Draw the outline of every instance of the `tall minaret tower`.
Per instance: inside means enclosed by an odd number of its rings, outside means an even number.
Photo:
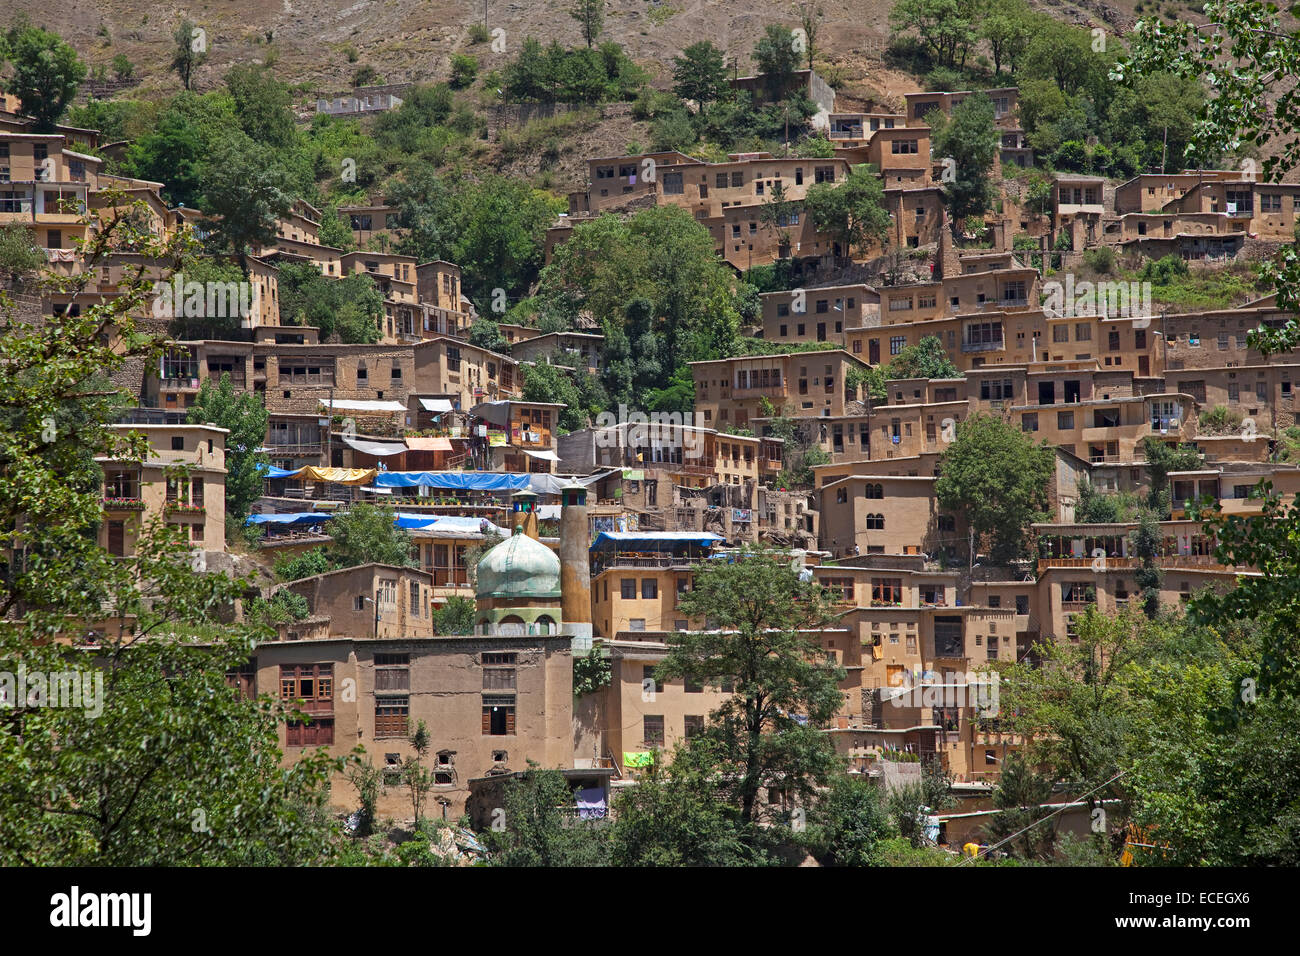
[[[515,492],[511,497],[512,513],[511,521],[513,525],[523,527],[523,533],[538,541],[540,536],[538,524],[537,507],[538,494],[526,488]]]
[[[561,566],[561,607],[562,625],[573,636],[572,650],[585,652],[591,648],[593,631],[591,616],[590,567],[590,533],[586,500],[587,488],[575,480],[561,486],[560,554]]]

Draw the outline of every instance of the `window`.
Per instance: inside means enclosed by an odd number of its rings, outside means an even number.
[[[919,151],[919,141],[915,139],[896,139],[891,142],[891,153],[896,155],[901,154],[917,154]]]
[[[1037,413],[1027,413],[1022,415],[1021,423],[1023,432],[1036,432],[1038,429],[1038,417]]]
[[[1058,413],[1057,429],[1062,430],[1074,429],[1074,415],[1073,411],[1062,411]]]
[[[884,530],[884,515],[870,513],[865,516],[865,528],[868,530]]]
[[[410,683],[409,654],[376,654],[374,658],[375,672],[375,693],[394,691],[410,691]]]
[[[1270,211],[1280,212],[1282,208],[1282,196],[1279,194],[1260,194],[1260,210],[1265,212]]]
[[[657,579],[652,578],[642,579],[641,586],[641,595],[643,599],[658,599],[658,584]]]
[[[1052,341],[1055,343],[1063,343],[1069,341],[1069,325],[1062,323],[1053,326],[1053,336]]]
[[[684,727],[685,737],[689,739],[698,735],[703,731],[704,725],[704,717],[701,715],[684,715]]]
[[[1013,382],[1009,379],[999,380],[986,380],[981,380],[980,389],[980,399],[985,400],[1010,400],[1014,398]]]
[[[484,694],[482,701],[482,735],[516,735],[515,696],[491,696]]]
[[[289,721],[286,727],[286,746],[307,746],[332,745],[334,741],[333,702],[333,663],[315,664],[285,665],[280,666],[280,696],[283,701],[303,702],[297,707],[306,715],[306,719]]]
[[[620,580],[621,598],[625,600],[632,600],[636,598],[636,579],[625,578]]]
[[[1077,342],[1091,341],[1091,327],[1086,323],[1076,323],[1075,328],[1075,338]]]
[[[517,681],[516,669],[512,667],[490,667],[483,670],[483,690],[487,691],[492,690],[498,691],[515,690]]]
[[[409,696],[376,696],[375,701],[375,738],[404,737],[408,734],[409,716]]]
[[[901,578],[872,578],[872,603],[900,605],[903,598]]]
[[[896,355],[900,354],[906,345],[906,336],[890,336],[890,355]]]
[[[684,193],[683,174],[680,172],[673,172],[664,174],[663,181],[665,194],[674,194],[679,195]]]
[[[660,747],[665,743],[664,715],[643,715],[643,742],[648,747]]]
[[[883,488],[883,484],[870,482],[864,485],[864,497],[870,499],[884,499]]]
[[[665,690],[665,684],[655,676],[655,665],[643,665],[642,683],[643,691],[654,694],[663,693]]]

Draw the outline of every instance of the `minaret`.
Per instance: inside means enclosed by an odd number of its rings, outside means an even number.
[[[561,486],[560,554],[561,566],[561,606],[562,624],[573,637],[572,651],[588,651],[592,645],[590,574],[590,534],[586,501],[587,488],[575,480]]]
[[[535,540],[539,540],[539,533],[537,511],[538,494],[526,488],[515,492],[511,497],[512,505],[512,524],[516,526],[522,526],[524,533]]]

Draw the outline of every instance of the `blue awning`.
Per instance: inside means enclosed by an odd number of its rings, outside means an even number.
[[[293,476],[298,474],[298,469],[290,470],[268,465],[264,467],[264,477],[270,479],[275,479]]]
[[[479,491],[513,491],[528,487],[531,475],[519,473],[462,472],[456,471],[430,472],[399,472],[389,471],[378,473],[373,482],[376,487],[409,487],[424,486],[456,490]]]
[[[605,531],[598,534],[591,546],[592,551],[615,550],[670,550],[686,546],[709,547],[724,540],[721,536],[706,532],[615,532]]]

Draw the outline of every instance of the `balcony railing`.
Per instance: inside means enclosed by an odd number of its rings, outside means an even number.
[[[1005,339],[996,339],[998,340],[973,342],[967,341],[963,341],[961,348],[964,353],[969,352],[978,352],[985,351],[1004,350]]]

